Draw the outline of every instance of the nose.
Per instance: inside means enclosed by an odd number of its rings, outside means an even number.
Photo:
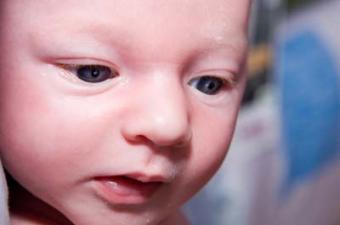
[[[153,78],[143,82],[140,85],[136,84],[133,90],[133,101],[129,106],[123,122],[122,133],[126,140],[134,142],[148,142],[157,147],[172,147],[185,146],[190,142],[192,133],[190,123],[190,106],[186,100],[186,96],[181,84],[176,79],[153,76]]]

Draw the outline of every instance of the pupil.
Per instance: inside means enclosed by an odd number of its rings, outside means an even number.
[[[104,81],[111,78],[112,72],[111,74],[111,69],[105,66],[97,65],[82,65],[84,66],[80,66],[77,70],[77,74],[78,78],[87,82],[90,82],[95,83]]]
[[[216,85],[213,81],[209,83],[208,84],[208,88],[210,91],[215,89]]]
[[[96,78],[98,77],[100,73],[98,69],[96,68],[92,68],[92,76]]]
[[[212,77],[206,76],[208,77],[205,77],[201,78],[198,84],[197,88],[203,92],[210,95],[216,94],[222,85],[221,81],[219,79]]]

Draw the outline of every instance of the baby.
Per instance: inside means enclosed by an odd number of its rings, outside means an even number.
[[[230,143],[245,82],[244,70],[247,40],[247,23],[250,0],[96,0],[0,0],[0,48],[2,55],[0,65],[0,143],[2,163],[8,174],[11,225],[183,225],[188,223],[179,210],[180,206],[194,195],[211,177],[221,164]]]

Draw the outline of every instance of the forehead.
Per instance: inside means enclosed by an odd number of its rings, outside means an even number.
[[[152,0],[99,0],[95,1],[89,0],[41,0],[37,1],[29,0],[25,1],[19,0],[1,0],[1,6],[12,6],[15,8],[22,10],[21,13],[27,12],[34,8],[34,14],[45,14],[66,13],[70,11],[74,12],[79,11],[85,11],[95,13],[87,16],[98,19],[104,15],[99,13],[109,12],[112,16],[126,14],[124,15],[137,16],[143,14],[146,16],[145,12],[149,12],[149,15],[162,15],[166,16],[169,15],[172,17],[175,15],[187,15],[192,16],[195,14],[204,14],[210,16],[221,14],[223,14],[228,17],[234,17],[238,15],[242,17],[249,4],[249,0],[212,0],[208,1],[204,0],[170,0],[166,1]]]
[[[135,24],[143,26],[145,30],[163,28],[160,30],[167,30],[173,28],[172,26],[190,28],[194,21],[203,29],[213,28],[216,23],[220,29],[232,30],[245,28],[246,24],[249,5],[249,0],[171,0],[167,1],[151,0],[99,0],[95,1],[89,0],[45,0],[35,1],[29,0],[25,1],[19,0],[2,0],[1,6],[2,14],[9,14],[18,16],[25,19],[26,22],[31,22],[42,23],[47,20],[50,26],[64,25],[68,24],[69,26],[78,25],[78,26],[98,24],[114,26],[124,21],[125,25],[127,29]]]
[[[2,25],[7,22],[12,23],[8,26],[12,33],[15,26],[17,31],[22,33],[16,36],[27,36],[27,32],[38,37],[52,37],[56,39],[75,38],[79,36],[90,36],[105,42],[119,39],[120,44],[139,49],[138,42],[151,49],[166,45],[169,42],[180,43],[194,48],[201,44],[227,45],[235,49],[241,48],[245,43],[249,4],[249,0],[169,0],[165,1],[153,0],[48,0],[35,1],[31,0],[25,1],[19,0],[1,0]]]

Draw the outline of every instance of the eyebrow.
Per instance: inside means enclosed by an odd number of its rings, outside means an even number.
[[[103,44],[110,46],[115,46],[119,45],[122,50],[130,51],[132,48],[130,44],[132,42],[127,38],[122,38],[128,36],[129,36],[127,31],[114,27],[102,24],[98,24],[94,25],[92,24],[91,26],[81,27],[83,28],[76,30],[72,30],[82,35],[89,36],[90,36],[95,40]]]
[[[87,26],[77,30],[75,32],[86,35],[90,35],[96,40],[106,45],[115,45],[119,44],[120,48],[127,51],[132,50],[131,43],[134,41],[128,38],[122,38],[125,37],[130,37],[129,33],[125,30],[103,24],[92,24],[91,26]],[[204,38],[207,42],[207,46],[211,43],[213,47],[209,47],[200,51],[201,52],[223,49],[228,51],[234,54],[242,56],[246,55],[247,51],[247,45],[248,39],[244,36],[237,38],[227,38],[228,42],[224,41],[216,40],[212,38]]]
[[[110,57],[114,54],[122,55],[124,58],[125,52],[135,52],[136,50],[133,46],[137,41],[128,37],[132,37],[127,30],[123,29],[103,23],[93,23],[85,26],[80,26],[75,29],[68,28],[66,29],[61,29],[61,32],[56,32],[58,36],[56,38],[53,48],[61,49],[74,50],[76,55],[78,50],[73,46],[79,46],[79,40],[87,43],[79,50],[79,54],[84,53],[84,46],[88,46],[87,42],[91,44],[88,51],[88,54],[96,54],[107,53],[103,57]],[[183,56],[183,58],[193,60],[198,59],[204,55],[208,54],[215,55],[219,54],[226,58],[226,60],[231,59],[235,62],[234,70],[240,71],[244,65],[247,49],[247,39],[240,34],[240,38],[235,37],[231,38],[225,38],[222,40],[214,40],[213,38],[205,37],[202,38],[202,42],[207,44],[202,44],[200,49],[191,49],[188,56]],[[65,37],[70,36],[77,37],[73,38],[76,44],[71,44],[74,43],[72,39],[65,41]],[[42,46],[38,37],[36,41],[37,46]],[[47,41],[46,45],[50,45],[51,42]],[[95,44],[96,48],[92,48]],[[117,48],[112,48],[113,45]],[[86,47],[85,52],[86,54]]]

